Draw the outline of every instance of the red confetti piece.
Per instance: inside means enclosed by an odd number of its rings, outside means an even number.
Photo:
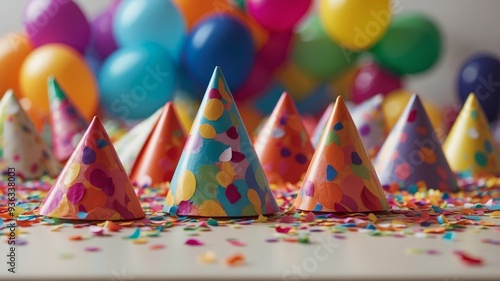
[[[455,251],[454,254],[458,255],[463,262],[469,265],[478,266],[482,265],[483,264],[483,260],[481,258],[473,257],[463,251]]]
[[[80,235],[73,235],[69,237],[69,240],[74,241],[79,241],[83,240],[83,237]]]
[[[201,246],[205,244],[200,240],[192,238],[190,238],[186,240],[185,244],[191,246]]]
[[[276,232],[280,233],[284,233],[284,234],[288,233],[291,229],[291,227],[289,226],[282,227],[278,225],[278,226],[275,227]]]
[[[245,257],[243,254],[239,254],[238,252],[238,254],[234,254],[230,256],[225,259],[224,263],[229,266],[239,266],[244,264],[245,262]]]
[[[310,212],[304,217],[304,221],[309,222],[313,222],[315,220],[315,216],[313,212]]]

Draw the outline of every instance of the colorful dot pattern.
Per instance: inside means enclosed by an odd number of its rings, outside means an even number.
[[[266,176],[270,184],[279,185],[287,183],[295,184],[303,179],[311,160],[314,150],[303,124],[291,97],[285,92],[279,101],[270,117],[260,132],[255,142],[255,149],[262,165]]]
[[[232,97],[220,69],[216,68],[195,120],[172,180],[163,211],[181,216],[224,217],[239,217],[272,214],[280,211],[272,194],[263,170],[260,164]]]
[[[381,182],[384,188],[389,189],[390,186],[397,184],[401,190],[407,190],[411,186],[425,187],[448,192],[458,190],[457,183],[454,175],[443,152],[442,148],[419,97],[417,95],[413,95],[404,111],[382,147],[375,161],[375,165]]]
[[[54,154],[59,161],[63,162],[69,159],[87,128],[87,123],[85,120],[75,107],[66,96],[55,80],[51,80],[49,83],[49,91],[51,115],[51,126],[52,146]]]
[[[457,173],[464,173],[480,176],[497,175],[500,171],[500,167],[497,157],[498,153],[495,148],[495,143],[483,110],[474,94],[470,94],[454,124],[443,146],[444,152],[450,163],[452,170]]]
[[[299,210],[319,212],[368,212],[389,210],[389,206],[370,159],[367,154],[355,125],[342,98],[338,97],[315,153],[294,206]]]
[[[60,165],[41,137],[36,130],[31,120],[21,106],[12,91],[8,91],[1,100],[0,105],[0,168],[3,173],[10,167],[15,167],[17,176],[27,180],[38,179],[46,175],[53,177],[57,176],[61,169]]]
[[[186,135],[178,119],[174,108],[173,103],[169,102],[164,108],[163,112],[140,153],[135,163],[130,176],[131,181],[140,186],[149,186],[163,183],[171,181],[176,167],[181,155],[186,139]]]
[[[75,220],[123,220],[138,219],[145,216],[133,187],[124,169],[104,128],[98,118],[95,117],[62,171],[57,180],[48,193],[39,210],[39,214],[44,216]]]

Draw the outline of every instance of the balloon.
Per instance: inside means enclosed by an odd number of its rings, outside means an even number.
[[[271,114],[275,106],[280,98],[282,94],[287,89],[278,81],[273,81],[263,94],[252,102],[253,106],[264,116]]]
[[[117,44],[113,32],[113,21],[115,13],[118,7],[120,2],[116,1],[110,8],[104,11],[93,20],[91,24],[92,28],[93,40],[93,48],[97,53],[100,57],[103,60],[113,52],[117,49]]]
[[[111,115],[125,119],[133,120],[146,118],[152,114],[159,108],[165,105],[167,101],[171,100],[177,77],[174,63],[170,57],[168,51],[158,44],[154,43],[143,43],[141,44],[131,45],[121,48],[109,56],[102,66],[99,76],[99,84],[101,91],[101,104]]]
[[[436,25],[428,18],[424,15],[418,14],[407,14],[394,18],[387,32],[377,44],[371,50],[379,64],[392,71],[397,74],[412,74],[422,72],[428,69],[434,65],[438,59],[442,48],[442,43],[440,33]]]
[[[332,78],[348,68],[356,59],[358,54],[348,50],[340,46],[331,40],[322,27],[318,17],[313,17],[296,35],[293,48],[293,61],[298,67],[306,73],[316,78],[324,81]]]
[[[99,72],[102,65],[102,61],[101,61],[100,57],[95,50],[89,50],[85,55],[85,60],[92,71],[95,77],[97,76]]]
[[[36,48],[37,47],[51,43],[63,43],[77,49],[80,53],[84,53],[90,41],[91,33],[90,26],[85,16],[78,6],[73,1],[67,0],[63,1],[59,0],[30,0],[25,7],[23,15],[23,24],[30,40]]]
[[[305,73],[295,65],[292,62],[279,69],[276,75],[280,83],[285,86],[290,95],[295,99],[303,99],[310,94],[313,90],[319,83],[315,78]]]
[[[243,101],[249,98],[254,98],[260,96],[267,87],[271,82],[272,78],[272,73],[262,61],[261,59],[257,58],[249,75],[246,81],[239,88],[235,93],[234,98],[239,101]]]
[[[236,91],[241,84],[246,80],[250,72],[254,62],[255,52],[253,46],[253,40],[251,34],[241,21],[232,16],[224,15],[210,17],[199,23],[188,35],[184,49],[183,58],[184,65],[192,79],[205,87],[208,83],[215,67],[220,66],[226,74],[226,78],[229,87],[232,91]]]
[[[401,88],[402,84],[400,78],[382,69],[375,64],[368,64],[361,67],[353,82],[352,95],[352,101],[356,103],[360,103],[380,93],[385,95],[394,90]]]
[[[276,69],[282,65],[287,59],[291,50],[291,43],[293,35],[293,31],[287,31],[283,32],[274,32],[270,33],[267,41],[258,52],[257,57],[266,65],[268,69],[272,71]]]
[[[148,42],[154,42],[163,46],[168,52],[174,61],[178,61],[185,38],[186,26],[183,17],[175,5],[170,0],[125,0],[119,6],[114,18],[113,27],[115,37],[120,46],[125,46],[133,44]]]
[[[458,94],[461,101],[463,103],[471,92],[475,93],[487,117],[490,122],[494,121],[498,115],[500,104],[500,62],[497,58],[487,54],[476,54],[464,62],[459,72],[458,79]]]
[[[346,100],[351,100],[352,94],[352,89],[354,82],[354,80],[358,74],[360,70],[358,66],[354,66],[343,72],[330,83],[330,92],[334,94],[334,98],[339,95],[342,96]]]
[[[386,30],[391,20],[391,9],[389,0],[320,0],[319,9],[319,14],[324,27],[328,34],[335,40],[348,49],[359,51],[367,49],[374,45],[382,36]]]
[[[8,89],[12,89],[18,98],[22,96],[19,84],[19,71],[24,60],[33,49],[31,43],[25,35],[10,33],[0,39],[0,96],[1,98]]]
[[[311,91],[304,98],[298,99],[299,98],[294,99],[296,103],[298,111],[303,114],[317,115],[329,105],[333,100],[332,94],[329,91],[328,85],[324,84],[320,84]]]
[[[239,112],[246,129],[252,139],[255,137],[254,133],[257,129],[259,125],[260,125],[263,118],[262,114],[250,104],[246,103],[241,104],[237,102],[238,110]]]
[[[382,104],[382,112],[384,116],[387,132],[389,132],[397,122],[404,109],[406,108],[408,102],[412,96],[413,92],[407,90],[401,89],[393,91],[386,96]],[[440,109],[433,104],[425,101],[423,101],[424,108],[425,108],[431,122],[439,136],[443,137],[444,136],[438,132],[442,132],[443,124],[441,113]]]
[[[307,12],[311,4],[312,0],[249,0],[246,2],[248,13],[251,15],[265,28],[271,31],[280,32],[290,30],[294,27]]]
[[[92,71],[81,54],[71,47],[61,44],[48,44],[36,49],[27,56],[21,67],[19,74],[20,84],[23,95],[31,101],[34,110],[39,111],[43,114],[49,114],[49,108],[47,80],[50,76],[54,77],[84,117],[90,122],[96,111],[98,103],[98,89]]]

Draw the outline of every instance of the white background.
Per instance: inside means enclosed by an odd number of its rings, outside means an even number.
[[[495,54],[500,57],[500,1],[496,0],[441,0],[437,1],[429,0],[394,0],[399,6],[402,13],[414,11],[423,11],[434,19],[440,26],[444,40],[444,51],[438,64],[431,70],[423,74],[412,77],[407,80],[407,88],[420,93],[429,100],[441,105],[456,102],[456,79],[458,70],[467,57],[477,52],[486,51]],[[18,0],[0,0],[0,34],[22,29],[22,11],[26,1]],[[84,10],[87,16],[91,18],[109,4],[110,0],[76,0]]]

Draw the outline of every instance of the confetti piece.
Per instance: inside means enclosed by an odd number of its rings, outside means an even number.
[[[135,231],[129,236],[125,238],[130,239],[138,239],[140,237],[141,233],[141,232],[140,228],[136,228]]]
[[[346,237],[342,235],[334,235],[332,236],[336,239],[342,239],[340,240],[346,239]]]
[[[214,251],[208,251],[198,255],[197,258],[198,261],[203,264],[211,264],[216,262],[217,261],[217,257]]]
[[[148,240],[144,238],[136,238],[138,239],[134,239],[132,242],[135,244],[144,244],[148,243]]]
[[[80,235],[73,235],[69,237],[69,240],[74,241],[79,241],[84,240],[82,236]]]
[[[112,221],[106,221],[105,224],[105,228],[110,231],[112,232],[116,232],[120,231],[121,227],[122,228],[121,226],[117,224]]]
[[[267,222],[268,220],[268,218],[262,215],[259,215],[257,219],[256,218],[255,222],[264,223],[262,222]]]
[[[276,232],[280,233],[284,233],[285,234],[289,232],[291,231],[289,230],[293,229],[289,226],[282,227],[278,225],[275,228]]]
[[[313,222],[316,218],[313,212],[309,212],[305,217],[304,215],[304,221],[309,222]]]
[[[85,247],[84,250],[88,252],[97,252],[101,251],[101,248],[97,247]]]
[[[483,260],[481,258],[473,257],[463,251],[455,251],[454,254],[459,256],[462,262],[463,262],[468,265],[479,266],[483,264]]]
[[[483,243],[495,245],[500,245],[500,240],[495,240],[487,238],[486,239],[482,239],[481,242]]]
[[[97,226],[90,226],[89,229],[90,233],[95,236],[103,236],[104,232],[104,228]]]
[[[456,236],[456,233],[454,232],[447,232],[443,235],[442,239],[445,240],[450,241],[454,241]]]
[[[229,266],[240,266],[244,264],[245,262],[245,256],[242,254],[236,253],[238,254],[234,254],[228,257],[224,260],[224,263]]]
[[[207,220],[207,225],[212,226],[219,226],[219,223],[215,220],[211,218]]]
[[[407,248],[405,251],[406,254],[409,255],[419,255],[425,253],[425,250],[420,248]]]
[[[289,224],[294,222],[294,220],[293,216],[286,215],[284,216],[281,218],[280,218],[279,222],[282,223]]]
[[[277,238],[269,238],[265,240],[267,243],[274,243],[279,242],[279,239]]]
[[[449,223],[445,216],[442,214],[438,216],[437,219],[438,223],[442,225],[444,224],[448,224]]]
[[[59,225],[55,226],[49,229],[51,230],[49,231],[56,232],[60,231],[63,227],[62,225]]]
[[[368,218],[371,222],[376,223],[378,219],[377,216],[372,213],[371,212],[368,216]]]
[[[185,244],[191,246],[202,246],[205,244],[200,240],[192,238],[190,238],[186,240]]]
[[[158,250],[166,248],[166,245],[164,244],[153,244],[149,246],[149,249],[154,250]]]
[[[238,247],[245,246],[246,244],[246,243],[242,241],[237,240],[239,239],[230,238],[226,240],[228,241],[227,242],[233,246],[240,246]]]
[[[67,260],[72,259],[74,258],[74,254],[70,253],[64,253],[60,255],[59,254],[60,259]]]

